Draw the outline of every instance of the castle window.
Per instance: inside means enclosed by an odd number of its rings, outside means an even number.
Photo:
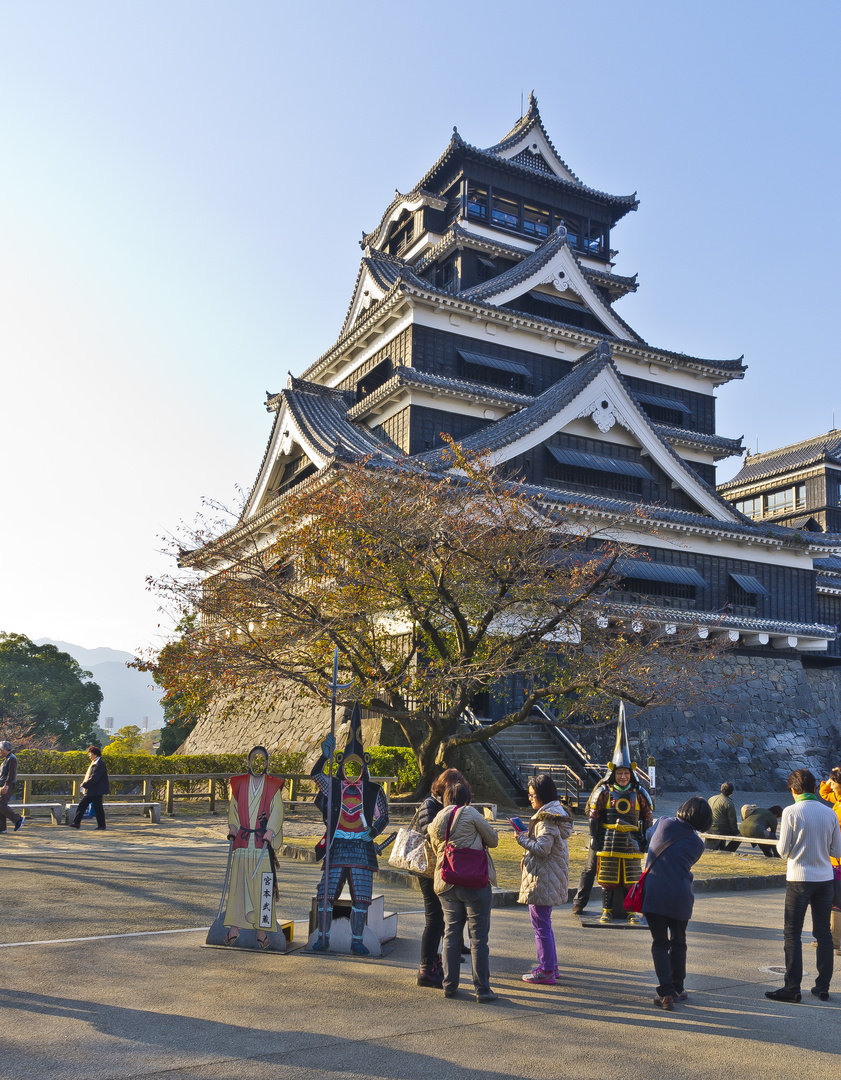
[[[644,407],[646,413],[650,419],[656,422],[686,427],[688,418],[691,414],[691,409],[683,401],[667,398],[657,395],[642,393],[637,393],[637,398]]]
[[[606,242],[607,230],[605,226],[596,222],[590,222],[586,247],[587,251],[593,254],[604,254],[606,247]]]
[[[523,207],[523,231],[544,240],[549,234],[550,224],[550,209],[535,206],[525,203]]]
[[[770,595],[768,591],[756,577],[744,574],[730,573],[728,585],[728,602],[735,608],[739,609],[750,608],[754,610],[759,602],[764,598]],[[751,614],[740,609],[736,614]]]
[[[315,472],[315,466],[306,454],[300,454],[299,456],[290,460],[284,465],[278,486],[274,494],[279,495]]]
[[[647,469],[637,461],[584,452],[564,447],[548,446],[549,459],[547,463],[546,478],[549,482],[571,488],[575,490],[600,494],[616,494],[624,498],[641,499],[644,493],[649,498],[654,497],[651,488],[655,486],[653,478]],[[644,492],[644,483],[649,487],[649,492]]]
[[[477,263],[477,277],[480,282],[488,280],[496,276],[497,271],[494,262],[482,256],[478,256]]]
[[[661,606],[683,608],[691,608],[695,606],[697,590],[707,588],[707,582],[694,567],[676,566],[628,558],[616,560],[615,569],[622,577],[616,591],[629,597],[649,599]]]
[[[520,362],[460,350],[458,351],[460,374],[467,379],[520,392],[524,389],[525,382],[531,375],[529,368]]]
[[[755,520],[760,519],[763,515],[763,497],[759,495],[749,499],[740,500],[735,503],[737,509],[747,516]]]
[[[394,371],[390,358],[386,358],[375,365],[356,385],[356,401],[358,402],[388,381]]]
[[[488,189],[469,182],[468,186],[467,207],[467,212],[468,216],[480,221],[487,221],[488,217]]]
[[[778,514],[804,508],[806,504],[805,495],[805,484],[800,484],[780,491],[768,493],[765,497],[766,501],[765,512],[766,516]]]
[[[492,200],[492,212],[491,217],[494,224],[514,229],[519,229],[520,223],[520,204],[516,197],[501,193],[494,193]]]
[[[605,495],[616,495],[627,500],[638,501],[642,499],[642,479],[635,477],[621,476],[614,473],[556,465],[552,465],[547,471],[546,478],[548,482],[572,491]]]
[[[437,267],[436,274],[436,285],[443,290],[452,290],[457,284],[457,275],[455,258],[451,258]]]
[[[798,484],[787,488],[754,496],[750,498],[736,501],[736,508],[748,516],[756,520],[766,517],[770,517],[805,509],[806,505],[806,484]]]

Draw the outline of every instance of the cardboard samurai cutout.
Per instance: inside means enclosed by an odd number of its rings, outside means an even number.
[[[615,913],[632,924],[642,924],[642,917],[636,912],[625,912],[622,903],[631,885],[640,878],[646,843],[646,833],[653,820],[653,804],[649,795],[640,785],[635,773],[636,765],[631,758],[625,718],[624,703],[620,702],[614,751],[606,775],[592,792],[587,805],[587,812],[590,820],[591,848],[597,859],[596,879],[603,889],[603,910],[599,922],[606,925],[614,921]]]
[[[322,743],[322,754],[314,765],[311,775],[317,787],[316,803],[324,817],[326,833],[316,848],[317,859],[326,861],[317,892],[318,927],[309,946],[318,953],[330,949],[330,934],[334,904],[346,883],[351,897],[350,926],[350,951],[357,955],[369,955],[371,950],[364,942],[367,913],[372,897],[373,873],[377,871],[377,849],[373,841],[388,824],[388,802],[383,788],[371,781],[369,770],[370,755],[363,750],[360,712],[358,702],[353,709],[349,736],[344,751],[335,754],[338,775],[328,776],[322,771],[335,747],[335,736],[329,734]],[[331,784],[330,817],[328,821],[328,796]]]
[[[277,861],[273,847],[282,841],[283,809],[282,788],[285,780],[268,775],[269,754],[263,746],[255,746],[248,756],[248,773],[232,777],[228,821],[228,838],[231,844],[226,879],[218,916],[208,934],[206,944],[286,952],[286,937],[278,928],[276,902],[279,898],[277,882]]]

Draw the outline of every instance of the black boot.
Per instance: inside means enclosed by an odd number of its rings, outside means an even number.
[[[332,919],[332,903],[329,907],[326,916],[326,923],[322,932],[322,922],[324,915],[324,906],[322,902],[317,907],[319,936],[312,948],[313,951],[327,951],[329,947],[330,932]]]
[[[370,951],[364,944],[363,937],[367,912],[365,907],[360,907],[352,906],[350,916],[351,938],[351,952],[355,955],[370,955]]]

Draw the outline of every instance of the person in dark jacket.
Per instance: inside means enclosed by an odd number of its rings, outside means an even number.
[[[706,799],[695,797],[682,804],[674,818],[667,817],[660,819],[650,841],[642,904],[644,914],[652,936],[651,951],[658,983],[654,1004],[666,1010],[672,1010],[675,1001],[686,1001],[687,993],[684,987],[686,968],[686,930],[694,905],[691,868],[704,853],[704,841],[696,834],[708,831],[712,818],[712,812]]]
[[[733,783],[725,782],[720,786],[720,794],[712,797],[708,802],[712,813],[712,821],[708,832],[723,836],[733,836],[738,834],[736,809],[731,797],[734,791]],[[727,842],[723,840],[707,840],[706,845],[709,850],[736,851],[742,843],[738,840]]]
[[[14,793],[17,775],[17,760],[12,750],[11,743],[3,740],[0,744],[0,757],[2,761],[0,765],[0,833],[5,833],[7,829],[7,821],[12,822],[14,830],[18,831],[24,823],[25,818],[8,807],[8,802]]]
[[[103,796],[110,792],[110,785],[106,766],[101,754],[101,748],[95,745],[89,745],[87,752],[91,762],[81,786],[83,795],[79,803],[73,820],[69,825],[74,828],[79,829],[81,825],[81,820],[88,807],[92,804],[97,823],[97,830],[105,830],[106,824],[103,806]]]
[[[441,989],[443,985],[443,966],[440,949],[444,931],[444,915],[440,900],[434,888],[435,859],[430,846],[427,842],[428,870],[425,876],[417,875],[423,899],[425,923],[421,941],[420,965],[416,985]],[[420,806],[416,821],[418,831],[426,837],[431,823],[444,807],[443,798],[448,785],[465,778],[457,769],[447,769],[432,783],[429,796]]]
[[[782,807],[778,805],[773,806],[768,809],[754,806],[751,810],[747,804],[742,809],[742,821],[739,827],[741,835],[750,839],[776,839],[778,821],[782,816]],[[769,858],[780,858],[775,846],[768,844],[753,844],[752,847],[759,847],[763,855]]]

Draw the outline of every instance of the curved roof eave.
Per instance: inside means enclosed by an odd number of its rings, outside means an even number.
[[[568,332],[594,347],[603,339],[619,346],[631,356],[637,355],[652,362],[675,361],[688,369],[714,375],[727,375],[726,381],[743,378],[747,367],[743,362],[744,356],[731,360],[719,360],[696,357],[659,348],[640,341],[620,338],[608,333],[594,333],[569,324],[531,317],[526,314],[463,299],[460,295],[437,289],[424,279],[417,277],[408,265],[403,263],[392,286],[374,310],[350,327],[304,371],[303,377],[308,378],[318,374],[338,352],[349,345],[354,337],[364,335],[372,322],[376,320],[404,295],[455,308],[490,315],[504,322],[512,322],[537,328],[547,326]],[[395,257],[388,256],[392,263],[400,262]]]

